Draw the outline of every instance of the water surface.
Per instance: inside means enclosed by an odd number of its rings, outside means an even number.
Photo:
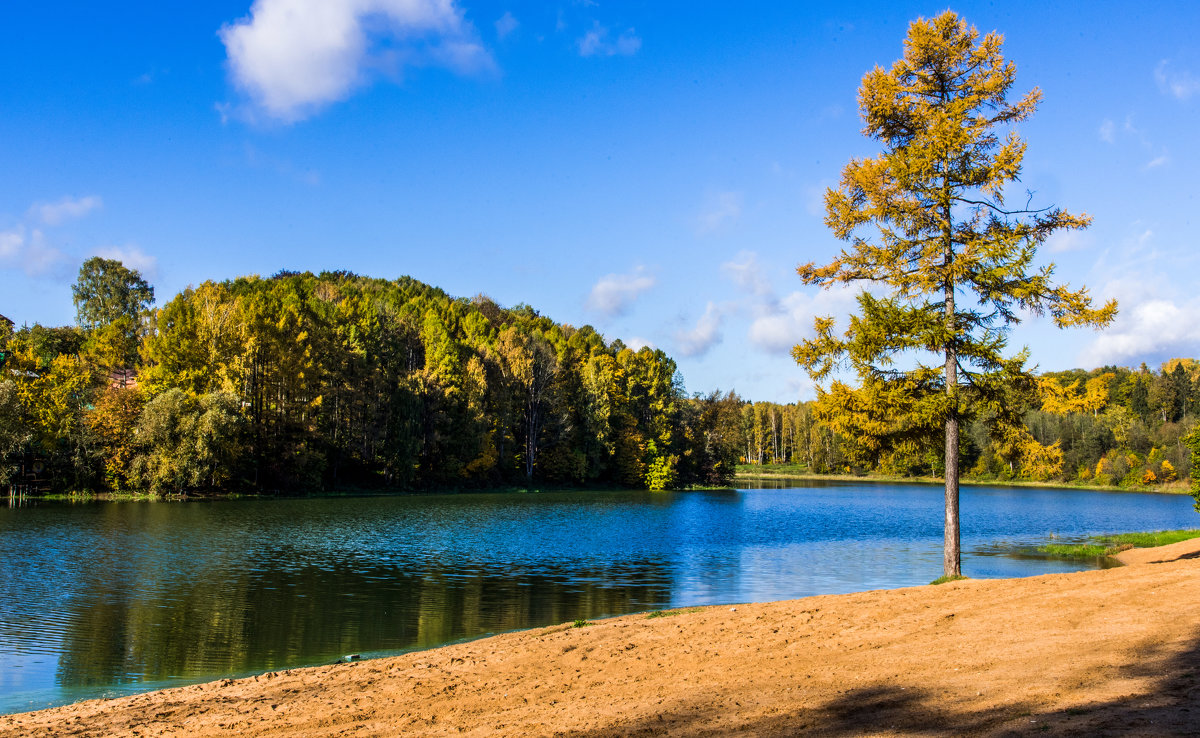
[[[380,655],[427,647],[503,631],[660,608],[769,600],[929,583],[941,573],[942,490],[935,486],[811,483],[798,488],[682,493],[588,492],[152,503],[43,504],[0,510],[0,713],[282,668],[331,662],[347,654]],[[1097,563],[1061,561],[1028,553],[1052,536],[1071,541],[1097,533],[1194,527],[1199,521],[1187,496],[974,487],[962,489],[964,572],[973,577],[1010,577],[1092,568]]]

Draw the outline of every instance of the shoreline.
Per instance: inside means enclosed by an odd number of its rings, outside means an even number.
[[[646,491],[634,489],[599,487],[527,488],[508,486],[507,487],[434,490],[373,490],[352,488],[291,494],[238,492],[214,494],[173,494],[159,495],[148,493],[116,492],[81,492],[17,497],[23,504],[41,502],[71,503],[118,502],[195,502],[239,500],[286,499],[334,499],[338,498],[491,494],[536,494],[553,492]],[[715,490],[735,490],[741,482],[827,482],[841,484],[890,484],[936,486],[944,484],[944,479],[933,477],[899,477],[868,475],[863,476],[780,472],[738,472],[729,487],[696,487],[669,491],[680,492]],[[1190,495],[1187,482],[1175,482],[1155,487],[1125,487],[1027,481],[998,481],[961,479],[960,486],[1021,488],[1175,495]]]
[[[796,481],[809,482],[813,481],[851,483],[932,485],[944,485],[944,479],[939,477],[898,477],[878,475],[826,474],[814,474],[764,471],[755,473],[749,472],[737,472],[734,483],[745,481],[778,481],[783,482]],[[1190,495],[1189,488],[1184,480],[1157,486],[1131,487],[1091,485],[1059,482],[1047,482],[1016,480],[1003,481],[961,478],[960,486],[974,486],[1028,488],[1042,488],[1046,489],[1177,495]]]
[[[1200,538],[1158,548],[1123,552],[1124,568],[1004,580],[978,580],[777,602],[686,609],[616,617],[578,628],[566,623],[385,658],[262,674],[0,717],[0,736],[46,733],[81,736],[182,735],[445,735],[679,735],[910,734],[1003,735],[1033,731],[1062,735],[1184,734],[1195,726],[1189,708],[1200,695],[1200,681],[1195,672],[1200,636],[1185,613],[1200,596]]]

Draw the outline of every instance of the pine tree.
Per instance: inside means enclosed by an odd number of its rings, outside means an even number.
[[[846,403],[871,420],[864,431],[880,437],[881,443],[944,434],[946,499],[944,568],[947,575],[960,575],[958,491],[960,424],[970,419],[972,408],[997,404],[1002,384],[1028,378],[1023,355],[1005,359],[1008,332],[1024,311],[1037,315],[1049,313],[1058,326],[1106,325],[1116,313],[1114,301],[1094,309],[1086,289],[1073,290],[1052,281],[1053,265],[1033,267],[1037,249],[1057,229],[1084,229],[1091,220],[1054,208],[1012,207],[1005,200],[1019,177],[1026,144],[1010,127],[1032,115],[1042,95],[1036,88],[1014,103],[1007,98],[1015,79],[1015,64],[1002,58],[1002,37],[994,32],[982,36],[950,10],[931,20],[919,19],[910,26],[903,57],[888,70],[877,67],[865,75],[858,96],[866,134],[883,144],[877,157],[851,161],[843,170],[839,187],[826,192],[826,225],[849,246],[827,265],[804,264],[797,269],[805,283],[827,288],[840,283],[864,283],[871,288],[858,296],[859,309],[842,336],[835,335],[832,317],[817,318],[815,337],[795,347],[793,354],[817,381],[826,379],[837,365],[848,363],[862,383],[856,391],[836,381],[821,397],[823,403]]]

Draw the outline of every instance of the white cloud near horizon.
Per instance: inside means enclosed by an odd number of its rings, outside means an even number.
[[[814,317],[831,315],[839,317],[849,312],[859,291],[854,288],[838,288],[828,290],[822,289],[814,293],[793,292],[774,303],[761,306],[747,333],[751,343],[766,353],[786,355],[803,339],[812,336]]]
[[[98,194],[80,197],[66,196],[50,202],[39,201],[32,204],[27,210],[23,221],[6,230],[0,231],[0,269],[17,269],[34,278],[46,277],[61,278],[69,276],[67,268],[70,257],[52,243],[45,231],[67,222],[85,217],[103,206],[103,199]]]
[[[1186,70],[1177,71],[1171,69],[1171,63],[1166,59],[1162,59],[1155,69],[1154,76],[1161,93],[1168,94],[1180,100],[1187,100],[1193,95],[1200,91],[1200,78],[1196,77]]]
[[[1114,324],[1099,334],[1083,351],[1080,359],[1083,366],[1123,365],[1144,361],[1153,364],[1178,356],[1194,356],[1200,353],[1200,322],[1195,317],[1200,314],[1200,296],[1180,304],[1164,299],[1151,299],[1132,305],[1122,304],[1120,313]]]
[[[599,56],[603,57],[620,56],[632,56],[640,50],[642,41],[633,27],[621,32],[614,40],[610,35],[610,29],[598,21],[594,21],[592,28],[577,40],[577,46],[580,56],[586,57]]]
[[[640,267],[630,274],[609,274],[599,279],[593,287],[585,305],[587,309],[612,317],[626,313],[634,301],[643,293],[656,285],[657,280]]]
[[[103,204],[102,198],[95,195],[91,195],[78,198],[67,196],[51,203],[37,202],[29,209],[29,215],[44,224],[51,226],[59,225],[66,221],[81,218],[93,211],[101,208]]]
[[[740,312],[748,312],[752,318],[746,335],[752,345],[766,353],[776,355],[788,355],[793,347],[801,340],[812,335],[813,319],[818,316],[833,315],[840,318],[849,312],[859,291],[853,287],[844,287],[827,290],[818,288],[808,292],[793,291],[781,299],[775,294],[766,276],[766,272],[754,251],[742,251],[734,260],[721,264],[722,271],[746,296],[736,308]]]
[[[28,277],[40,277],[57,273],[67,260],[66,255],[49,243],[40,229],[34,228],[27,233],[23,225],[4,231],[0,231],[0,268],[22,270]]]
[[[693,328],[676,331],[675,338],[678,351],[684,357],[696,357],[704,355],[721,340],[720,330],[722,319],[721,309],[713,302],[708,301],[705,312],[698,320]]]
[[[107,259],[120,261],[126,267],[138,271],[145,278],[150,281],[157,277],[158,260],[155,256],[147,253],[138,246],[131,244],[123,246],[109,246],[100,248],[94,251],[94,255]]]
[[[368,71],[383,71],[398,74],[406,66],[439,66],[464,74],[494,67],[492,58],[479,42],[475,30],[453,0],[255,0],[248,16],[223,26],[218,33],[227,50],[229,74],[234,84],[263,112],[278,121],[293,122],[308,116],[327,105],[344,99],[368,81]]]
[[[1098,130],[1098,135],[1101,140],[1112,145],[1116,140],[1116,127],[1114,122],[1110,119],[1105,119],[1100,126]]]

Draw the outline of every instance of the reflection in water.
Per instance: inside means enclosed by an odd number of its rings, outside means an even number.
[[[234,501],[178,504],[41,505],[0,511],[0,712],[11,712],[84,698],[336,660],[349,653],[379,654],[424,648],[491,633],[663,607],[766,600],[926,583],[940,574],[941,491],[933,487],[881,485],[813,485],[802,489],[658,494],[634,492]],[[1118,530],[1186,527],[1194,522],[1189,498],[973,487],[963,493],[965,568],[973,576],[1018,576],[1092,566],[1020,554],[1055,533],[1062,539]]]

